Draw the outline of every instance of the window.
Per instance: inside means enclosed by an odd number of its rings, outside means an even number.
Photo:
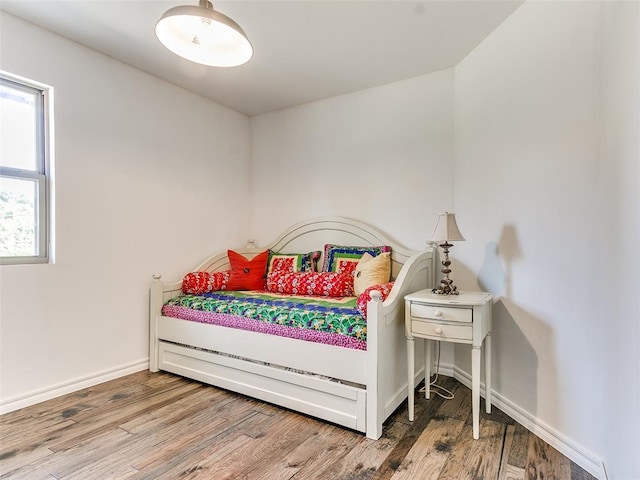
[[[51,89],[30,81],[0,72],[0,264],[47,263],[50,257],[49,238],[50,225],[49,204],[50,186],[49,137]]]

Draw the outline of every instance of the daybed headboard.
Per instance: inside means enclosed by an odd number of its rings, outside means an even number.
[[[304,253],[316,250],[322,250],[325,244],[329,243],[342,245],[369,246],[388,245],[392,247],[392,277],[396,278],[406,260],[416,252],[407,249],[369,225],[352,219],[332,216],[334,217],[321,217],[303,221],[292,226],[271,243],[265,246],[254,246],[250,240],[250,244],[242,248],[232,249],[250,258],[256,254],[268,248],[279,252],[292,253]],[[193,271],[219,271],[228,269],[229,265],[226,252],[210,257]]]

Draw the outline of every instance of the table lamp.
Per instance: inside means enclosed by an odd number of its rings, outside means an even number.
[[[444,258],[441,262],[443,266],[441,272],[445,275],[439,286],[433,289],[432,293],[446,295],[455,295],[459,294],[457,287],[453,284],[453,280],[449,278],[451,261],[449,259],[449,250],[453,245],[448,242],[455,241],[466,241],[460,232],[455,219],[455,214],[446,212],[442,214],[439,214],[436,226],[429,241],[438,242],[444,253]]]

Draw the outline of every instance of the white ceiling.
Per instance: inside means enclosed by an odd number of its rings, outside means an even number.
[[[255,49],[254,57],[244,66],[229,68],[204,67],[177,57],[162,46],[154,35],[154,25],[166,9],[179,5],[196,5],[198,0],[0,0],[1,9],[133,66],[248,115],[255,115],[408,78],[454,66],[521,4],[521,0],[361,1],[300,0],[296,1],[240,0],[214,2],[214,8],[235,20],[246,32]]]

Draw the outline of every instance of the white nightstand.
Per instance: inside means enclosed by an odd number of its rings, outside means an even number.
[[[424,290],[405,296],[405,320],[407,344],[408,372],[408,404],[410,421],[414,420],[415,358],[414,338],[426,339],[425,372],[425,397],[429,398],[429,381],[431,373],[431,340],[472,344],[472,395],[473,439],[479,439],[480,374],[481,348],[484,340],[485,351],[484,366],[485,364],[486,412],[491,413],[491,333],[492,319],[491,315],[492,295],[484,292],[462,292],[458,295],[439,295],[431,293],[431,290]]]

